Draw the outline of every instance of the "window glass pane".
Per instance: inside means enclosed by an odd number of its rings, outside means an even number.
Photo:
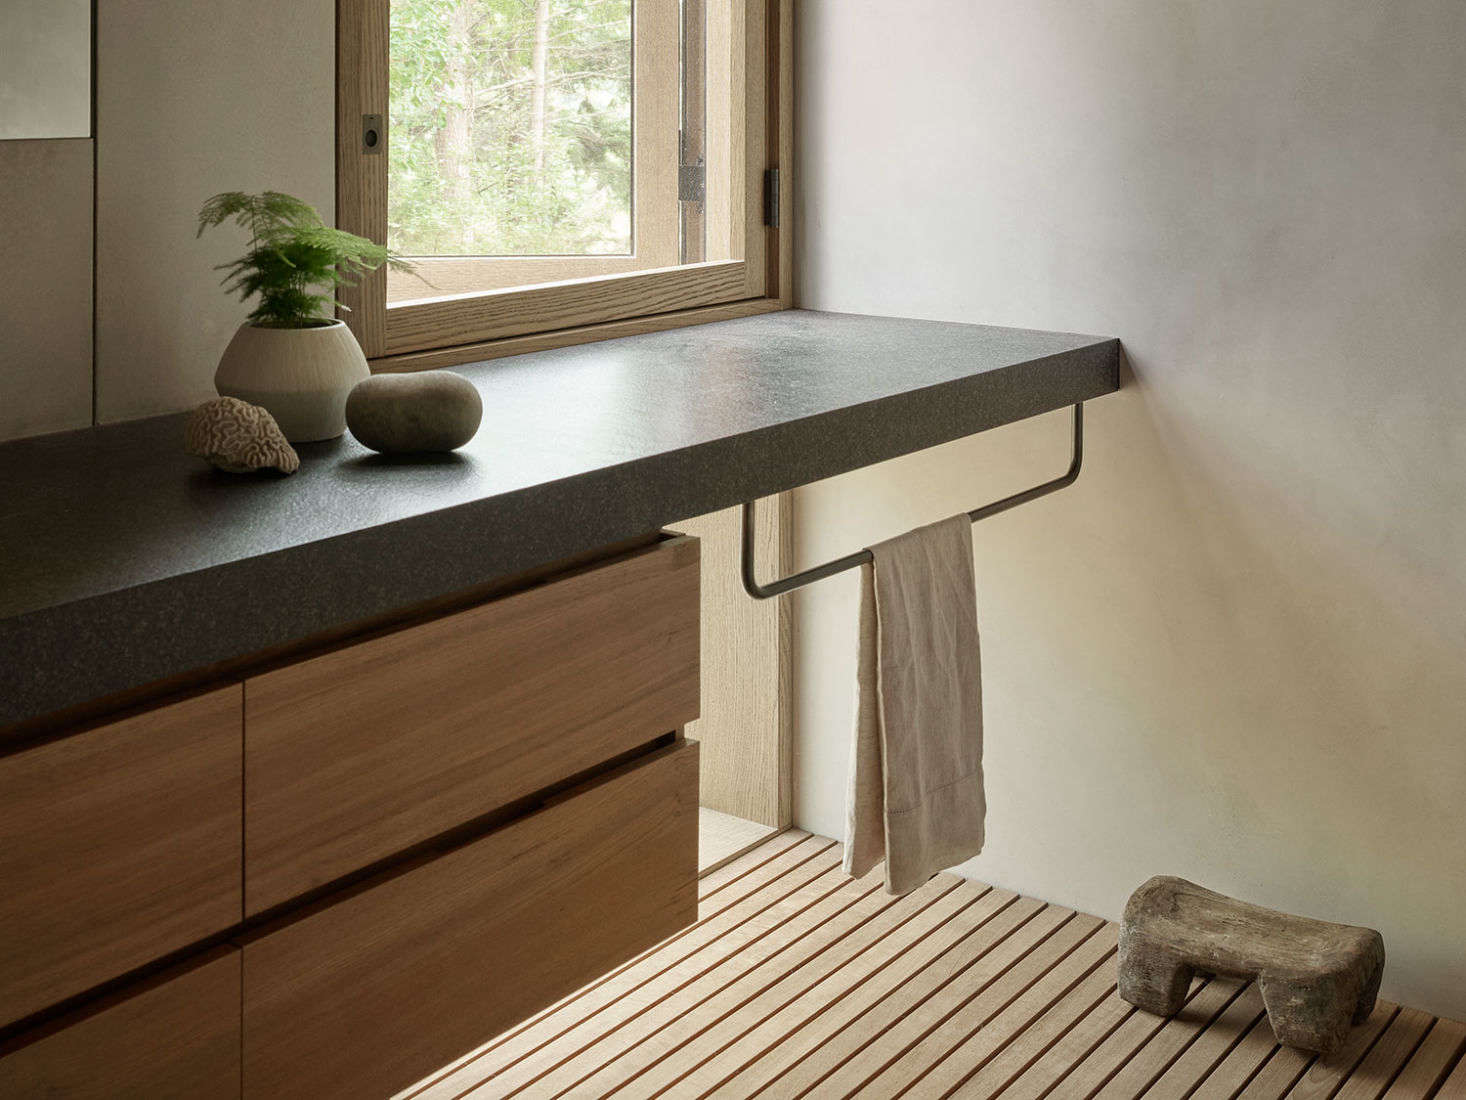
[[[742,168],[741,151],[732,148],[734,0],[392,0],[390,11],[390,91],[388,132],[388,244],[417,263],[417,274],[388,273],[388,304],[668,267],[710,259],[735,259],[726,242],[741,239],[731,212],[707,209],[708,198],[730,207],[730,182]]]
[[[632,0],[393,0],[391,7],[391,74],[389,176],[389,245],[403,254],[429,256],[628,255],[632,250]]]

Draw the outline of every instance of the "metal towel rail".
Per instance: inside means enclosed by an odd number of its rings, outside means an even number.
[[[743,588],[754,599],[766,599],[774,597],[872,561],[872,554],[868,548],[762,585],[756,580],[754,556],[755,530],[754,501],[743,504],[741,569]],[[1083,458],[1083,402],[1073,405],[1071,462],[1066,472],[1059,477],[968,512],[971,522],[976,522],[1057,491],[1073,483],[1079,476]]]

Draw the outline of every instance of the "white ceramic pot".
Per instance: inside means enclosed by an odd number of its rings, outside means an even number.
[[[308,442],[336,438],[345,432],[344,406],[350,390],[371,373],[357,340],[343,322],[338,320],[307,328],[273,328],[242,325],[228,344],[215,374],[215,387],[221,396],[234,397],[266,408],[274,417],[286,438],[292,442]]]

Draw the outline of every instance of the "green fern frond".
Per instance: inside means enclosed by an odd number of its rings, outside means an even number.
[[[312,206],[282,192],[268,191],[258,195],[235,192],[220,193],[206,201],[200,212],[198,234],[232,220],[250,233],[250,246],[243,257],[217,267],[225,273],[222,282],[226,292],[237,293],[245,301],[258,294],[259,304],[249,316],[250,323],[272,327],[305,327],[331,319],[335,288],[354,284],[361,276],[386,263],[399,270],[412,270],[412,265],[369,239],[325,225]]]

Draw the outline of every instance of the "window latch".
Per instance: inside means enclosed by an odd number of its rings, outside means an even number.
[[[780,173],[778,168],[770,168],[765,171],[763,183],[764,199],[764,225],[771,228],[779,229],[780,219],[779,215],[780,203]]]
[[[383,147],[383,116],[379,114],[363,114],[362,119],[362,153],[370,155],[381,154]]]

